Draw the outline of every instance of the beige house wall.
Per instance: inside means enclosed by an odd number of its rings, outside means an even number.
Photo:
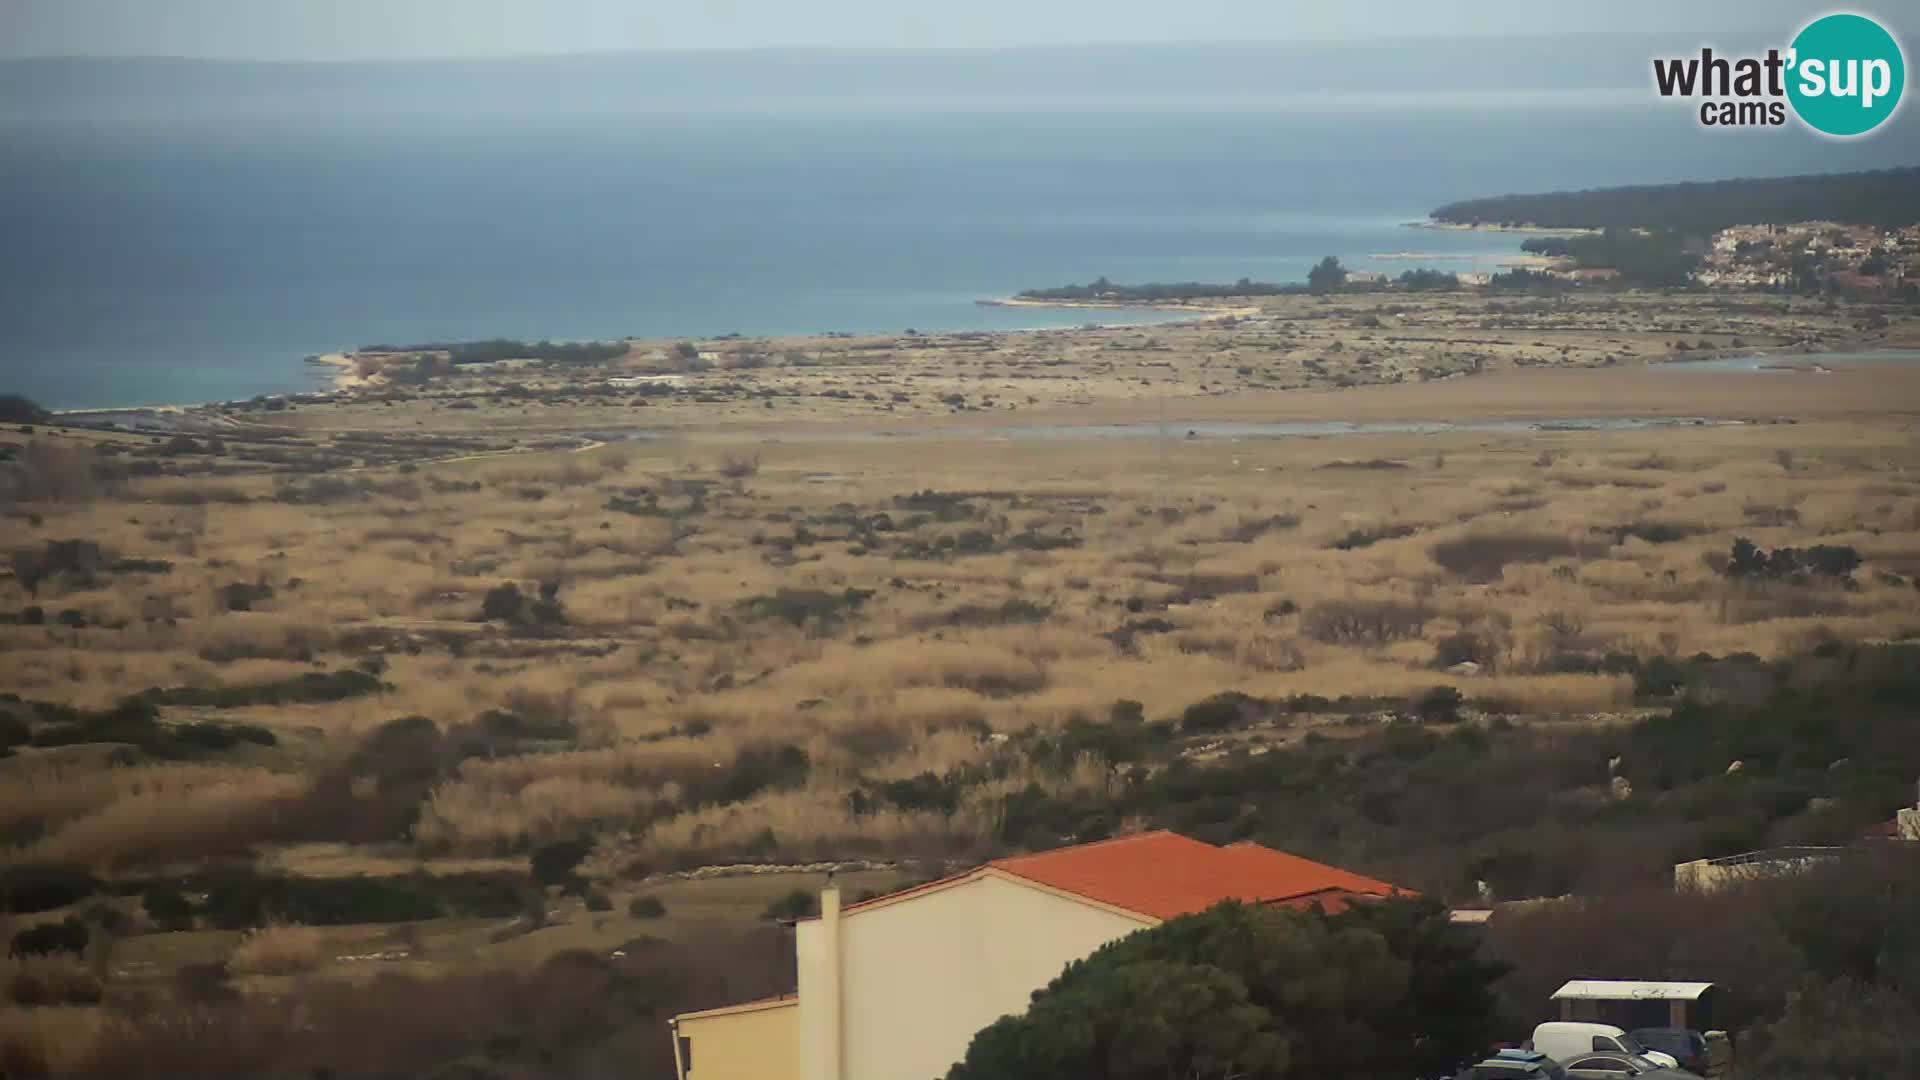
[[[843,1073],[836,1077],[831,1060],[830,1009],[822,1007],[831,982],[821,920],[803,922],[796,927],[800,1007],[800,1080],[933,1080],[962,1058],[974,1033],[1002,1016],[1024,1012],[1032,993],[1057,977],[1069,962],[1084,957],[1103,944],[1151,924],[1150,920],[1109,910],[1038,887],[994,875],[986,875],[845,915],[841,924],[843,971],[840,1018]]]
[[[799,1008],[792,1000],[774,1006],[750,1006],[679,1018],[678,1031],[690,1051],[685,1062],[684,1080],[796,1080],[799,1057]]]

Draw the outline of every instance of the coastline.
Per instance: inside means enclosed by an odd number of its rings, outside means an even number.
[[[348,391],[375,385],[375,378],[360,373],[357,358],[350,354],[339,352],[313,355],[305,358],[305,363],[336,369],[330,377],[332,389],[336,391]]]
[[[1243,318],[1259,314],[1259,307],[1245,305],[1225,308],[1201,302],[1162,301],[1092,300],[1052,300],[1015,296],[994,298],[984,298],[973,301],[978,306],[991,307],[1088,310],[1140,310],[1161,311],[1198,316],[1203,321],[1227,318]]]
[[[1457,223],[1428,219],[1423,221],[1412,221],[1404,223],[1404,227],[1440,231],[1504,233],[1546,235],[1599,235],[1602,230],[1589,227],[1574,227],[1554,228],[1528,224],[1480,223]]]

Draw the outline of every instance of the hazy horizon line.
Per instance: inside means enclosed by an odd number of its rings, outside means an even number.
[[[0,64],[89,63],[129,62],[307,67],[369,65],[512,62],[657,56],[702,56],[982,54],[1110,51],[1169,49],[1214,49],[1246,51],[1277,47],[1338,44],[1360,48],[1440,42],[1458,42],[1684,39],[1711,36],[1712,31],[1607,31],[1557,33],[1494,33],[1343,37],[1306,36],[1291,38],[1232,39],[1206,38],[1148,41],[1039,42],[977,45],[857,45],[801,44],[627,48],[617,49],[311,58],[168,54],[164,53],[55,53],[0,57]],[[1762,32],[1721,30],[1718,36],[1736,38]]]

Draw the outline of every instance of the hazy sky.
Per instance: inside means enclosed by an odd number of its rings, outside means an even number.
[[[387,59],[644,49],[751,48],[777,46],[956,47],[1041,44],[1612,32],[1672,33],[1691,40],[1718,32],[1767,31],[1785,36],[1828,5],[1780,0],[1607,0],[1575,3],[1558,0],[1164,0],[0,0],[0,57],[63,55],[146,55],[262,59]]]

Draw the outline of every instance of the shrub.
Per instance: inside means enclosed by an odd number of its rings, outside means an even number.
[[[216,590],[216,598],[222,609],[231,612],[252,612],[254,604],[271,598],[274,594],[272,587],[264,583],[234,582],[223,586]]]
[[[1334,542],[1330,547],[1342,551],[1363,549],[1383,540],[1402,538],[1413,535],[1418,531],[1416,527],[1405,525],[1391,525],[1367,529],[1357,528]]]
[[[1430,613],[1424,607],[1395,601],[1334,600],[1321,602],[1308,611],[1301,627],[1307,635],[1324,643],[1377,645],[1420,637]]]
[[[644,919],[652,919],[664,917],[667,913],[666,906],[658,897],[647,895],[633,898],[628,905],[628,915],[633,918]]]
[[[525,609],[526,599],[514,583],[502,583],[484,594],[481,611],[481,621],[513,621],[518,619]]]
[[[234,950],[227,963],[228,969],[237,974],[286,975],[302,973],[314,970],[326,959],[323,949],[324,941],[319,931],[309,927],[287,924],[273,923],[248,933]]]
[[[1187,707],[1183,712],[1180,727],[1185,732],[1200,732],[1221,731],[1240,726],[1261,706],[1258,700],[1236,690],[1219,693]]]
[[[44,423],[50,414],[46,410],[30,399],[18,394],[0,394],[0,423],[13,424],[33,424]]]
[[[83,953],[91,936],[87,926],[75,916],[69,916],[60,922],[33,926],[15,933],[10,944],[9,955],[22,957],[44,955],[59,952]]]
[[[717,786],[708,794],[713,802],[741,802],[767,790],[786,790],[804,785],[811,766],[811,760],[805,750],[791,743],[767,746],[751,746],[740,750],[731,766],[719,775]]]
[[[193,907],[187,897],[178,889],[164,885],[153,885],[142,893],[142,907],[150,920],[159,928],[166,931],[189,930],[193,925]]]
[[[741,602],[741,608],[752,618],[777,618],[800,628],[811,622],[817,629],[828,630],[856,611],[874,594],[872,590],[849,588],[837,593],[825,590],[781,588],[771,595],[750,598]]]
[[[604,889],[593,888],[586,891],[584,898],[584,903],[587,910],[594,912],[604,912],[613,910],[612,900]]]
[[[82,964],[71,960],[48,957],[34,957],[16,960],[5,973],[5,995],[16,1005],[29,1008],[41,1008],[98,1004],[104,996],[104,989],[98,978]]]
[[[343,669],[331,672],[304,672],[294,677],[269,682],[226,686],[154,688],[144,691],[135,700],[149,705],[236,708],[245,706],[336,702],[389,689],[377,676],[359,669]]]
[[[771,902],[761,914],[763,919],[776,921],[811,917],[819,914],[818,896],[814,893],[804,889],[794,889],[785,895]]]
[[[534,849],[531,856],[531,872],[534,882],[544,887],[560,886],[565,890],[571,891],[583,886],[583,880],[576,874],[576,868],[591,851],[591,843],[584,840],[563,840],[542,845]]]
[[[1563,538],[1544,536],[1504,535],[1485,535],[1440,542],[1434,545],[1430,553],[1435,562],[1447,570],[1479,584],[1500,579],[1507,564],[1541,562],[1555,558],[1578,554],[1578,547]]]
[[[1468,629],[1443,637],[1436,643],[1435,650],[1434,667],[1447,668],[1463,663],[1471,663],[1490,668],[1497,660],[1502,650],[1502,644],[1491,632]]]
[[[444,913],[438,896],[439,880],[429,876],[313,878],[252,875],[247,873],[216,879],[210,883],[203,914],[210,923],[227,930],[263,926],[279,920],[311,926],[406,922],[435,918]]]
[[[1424,723],[1453,723],[1459,721],[1463,697],[1459,690],[1450,686],[1436,686],[1417,696],[1412,703],[1413,710]]]
[[[32,863],[0,869],[0,912],[24,914],[52,910],[73,904],[93,894],[100,884],[85,867],[59,864]]]
[[[1724,572],[1729,578],[1755,580],[1780,580],[1803,584],[1811,575],[1842,581],[1848,580],[1863,561],[1857,550],[1849,546],[1816,545],[1806,549],[1784,547],[1768,552],[1759,548],[1744,536],[1734,540]]]

